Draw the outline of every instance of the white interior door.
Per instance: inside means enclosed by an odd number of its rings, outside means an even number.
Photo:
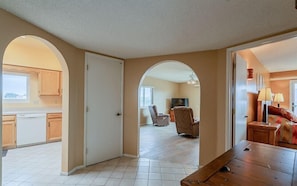
[[[110,159],[118,157],[122,155],[122,115],[121,117],[122,109],[122,65],[123,61],[111,58],[90,53],[86,53],[86,92],[86,118],[85,137],[86,155],[85,157],[86,165],[90,165]]]
[[[291,91],[290,95],[292,96],[290,96],[291,104],[290,102],[291,108],[291,109],[296,116],[297,114],[297,80],[292,80],[290,86]]]
[[[246,127],[247,119],[247,65],[245,61],[242,57],[237,54],[236,53],[235,60],[235,80],[234,101],[234,110],[233,137],[233,145],[235,145],[241,141],[242,140],[246,140],[247,126]]]

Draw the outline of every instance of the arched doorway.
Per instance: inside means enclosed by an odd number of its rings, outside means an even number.
[[[17,58],[11,59],[13,58],[7,58],[7,50],[12,43],[16,40],[25,40],[20,43],[26,43],[26,39],[30,40],[32,47],[36,47],[41,46],[45,49],[49,51],[50,55],[43,56],[46,58],[38,63],[40,64],[35,64],[34,68],[38,69],[42,69],[42,66],[38,66],[48,60],[45,59],[51,59],[56,61],[60,64],[60,69],[63,73],[62,84],[63,90],[60,95],[54,98],[53,97],[49,97],[42,99],[36,99],[31,100],[27,103],[27,107],[29,105],[32,107],[38,105],[41,101],[43,105],[44,103],[49,104],[58,105],[58,104],[62,105],[59,111],[62,112],[63,117],[62,122],[62,151],[59,155],[60,157],[62,153],[61,161],[62,161],[62,168],[59,161],[59,170],[55,170],[60,174],[66,165],[65,158],[67,154],[68,144],[67,136],[68,130],[68,120],[69,102],[67,98],[69,97],[69,73],[67,65],[65,59],[55,46],[48,41],[42,38],[36,36],[30,35],[24,35],[26,36],[21,36],[14,39],[10,41],[5,50],[3,56],[3,64],[10,60],[14,61],[14,63],[19,60],[15,59]],[[36,56],[40,55],[44,55],[43,53],[39,53],[37,49],[33,51],[22,51],[27,54]],[[21,65],[23,69],[27,68],[25,64],[16,64],[12,65],[13,62],[9,65],[17,68]],[[31,74],[35,70],[29,70]],[[25,57],[21,55],[19,56],[13,56],[16,57]],[[54,66],[48,65],[56,70]],[[1,98],[2,104],[4,99]],[[25,60],[29,60],[27,59],[23,59],[19,61]],[[18,49],[22,50],[23,47]],[[24,107],[26,105],[21,105]]]
[[[151,67],[144,73],[139,84],[138,99],[139,100],[138,107],[139,139],[139,154],[141,158],[145,158],[170,161],[177,163],[188,163],[185,159],[191,159],[192,164],[198,165],[199,157],[199,137],[196,139],[190,138],[186,138],[183,136],[178,136],[173,118],[168,126],[162,127],[157,127],[153,126],[151,116],[148,110],[148,104],[152,104],[156,105],[159,113],[169,114],[171,107],[171,98],[186,98],[190,100],[188,106],[192,108],[194,112],[194,117],[199,120],[200,116],[200,83],[194,71],[188,66],[181,62],[172,60],[165,60],[167,61],[162,61]],[[191,151],[185,152],[184,156],[183,153],[181,149],[178,150],[177,146],[173,146],[174,143],[184,146],[186,145],[190,146]],[[146,92],[147,92],[153,95],[141,95]],[[146,98],[151,98],[151,100],[142,100]],[[174,156],[181,156],[184,158],[178,158]],[[172,151],[176,149],[176,153]]]

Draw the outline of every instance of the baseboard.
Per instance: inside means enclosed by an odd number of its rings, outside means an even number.
[[[139,158],[139,156],[132,155],[128,154],[123,154],[123,156],[133,158]]]
[[[68,176],[75,172],[76,171],[80,169],[85,168],[85,166],[83,165],[79,166],[78,166],[74,168],[68,172],[61,172],[60,175],[64,176]]]

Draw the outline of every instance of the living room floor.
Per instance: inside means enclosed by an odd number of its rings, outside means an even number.
[[[177,135],[174,123],[164,127],[157,127],[150,125],[140,127],[141,139],[141,158],[134,158],[122,157],[96,164],[79,170],[69,176],[60,176],[61,158],[61,142],[52,143],[8,150],[6,156],[2,158],[2,186],[18,185],[27,186],[48,186],[75,185],[80,186],[93,185],[152,186],[158,185],[169,186],[176,186],[180,185],[180,180],[193,172],[197,169],[199,139],[186,138]]]
[[[176,131],[176,126],[174,122],[172,122],[167,126],[161,127],[150,125],[152,124],[145,125],[140,127],[140,157],[149,159],[167,161],[175,163],[187,164],[192,165],[199,165],[199,138],[193,138],[189,136],[178,135]]]

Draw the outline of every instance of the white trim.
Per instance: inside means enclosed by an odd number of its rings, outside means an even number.
[[[293,85],[297,83],[297,80],[290,80],[290,85],[289,100],[289,108],[292,112],[293,111],[292,102],[293,102],[293,98],[291,97],[293,97],[292,92],[293,94]]]
[[[232,58],[231,56],[233,52],[237,52],[237,51],[251,48],[262,45],[276,42],[292,38],[297,37],[297,31],[293,31],[295,32],[291,32],[284,34],[260,40],[245,44],[236,46],[229,48],[227,48],[226,57],[227,61],[226,63],[227,83],[226,108],[226,133],[227,137],[225,143],[225,149],[229,149],[230,147],[232,137],[232,133],[229,132],[232,130],[232,116],[232,108],[233,110],[232,103],[232,88],[233,90],[232,81],[232,73],[233,75],[232,68]]]
[[[270,81],[274,81],[283,80],[292,80],[297,79],[297,76],[290,76],[288,77],[274,78],[270,78]]]
[[[78,166],[74,168],[68,172],[61,172],[60,175],[64,176],[68,176],[72,174],[73,173],[78,170],[87,167],[83,165],[79,165],[81,166]]]
[[[86,138],[87,140],[86,134],[87,136],[86,132],[87,128],[87,116],[86,118],[87,112],[86,113],[87,107],[87,79],[88,81],[87,76],[87,70],[88,62],[86,52],[85,53],[85,57],[84,64],[85,62],[84,67],[85,67],[84,72],[84,77],[85,75],[84,80],[84,139],[83,154],[83,158],[84,162],[83,165],[86,166],[87,164],[86,147],[87,149]]]
[[[29,73],[14,72],[10,71],[3,71],[2,74],[2,82],[3,80],[2,86],[4,86],[4,75],[13,76],[25,77],[26,79],[26,90],[27,98],[25,99],[3,99],[3,95],[2,94],[2,99],[3,103],[8,103],[6,104],[15,103],[30,103],[30,99],[31,97],[30,93],[31,85],[31,74]],[[3,87],[2,89],[4,89]],[[3,93],[3,90],[2,91]]]
[[[124,157],[135,158],[139,158],[139,156],[137,156],[129,154],[123,154]]]
[[[227,85],[226,96],[226,104],[225,108],[226,110],[226,121],[225,131],[226,135],[225,142],[225,149],[226,151],[232,147],[232,112],[228,112],[231,110],[232,110],[232,76],[233,72],[232,57],[232,52],[227,49],[227,53],[226,74],[226,81]]]

